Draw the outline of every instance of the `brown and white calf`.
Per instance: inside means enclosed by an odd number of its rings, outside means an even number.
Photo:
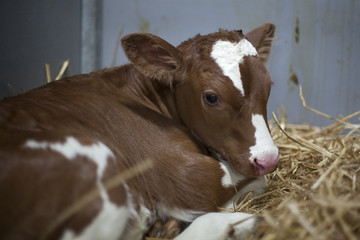
[[[268,57],[275,26],[267,23],[245,35],[240,31],[221,31],[211,34],[192,38],[176,48],[157,36],[141,33],[127,35],[122,40],[122,45],[131,63],[127,65],[63,79],[14,97],[4,99],[0,103],[0,239],[32,239],[40,238],[55,239],[140,239],[156,221],[174,219],[180,222],[193,222],[177,239],[215,239],[224,234],[229,225],[250,216],[244,213],[220,213],[217,209],[231,203],[241,191],[263,192],[264,175],[274,170],[278,162],[278,151],[271,138],[267,124],[266,104],[270,93],[271,81],[263,63]],[[151,159],[153,166],[112,188],[107,187],[105,183],[147,159]],[[235,227],[231,234],[242,235],[254,227],[255,219],[250,219]],[[91,196],[85,201],[83,196]]]

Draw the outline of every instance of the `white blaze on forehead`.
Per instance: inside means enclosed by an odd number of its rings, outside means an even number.
[[[241,92],[243,96],[245,95],[241,78],[240,67],[239,69],[239,64],[243,63],[245,56],[258,56],[257,52],[253,45],[246,39],[243,39],[237,43],[235,43],[228,41],[219,40],[214,44],[212,49],[211,56],[216,62],[222,70],[223,74],[231,79],[235,87]]]
[[[275,145],[271,136],[268,129],[263,116],[259,114],[252,114],[252,123],[255,129],[255,145],[251,147],[250,148],[250,162],[253,163],[254,159],[259,158],[261,158],[267,155],[273,155],[277,156],[278,154],[278,149]]]

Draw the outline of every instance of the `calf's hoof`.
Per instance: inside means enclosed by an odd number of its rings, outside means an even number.
[[[178,220],[174,219],[169,219],[165,222],[160,221],[162,220],[157,220],[150,229],[147,234],[148,237],[153,238],[165,238],[170,239],[174,238],[179,235],[182,230],[182,225]]]

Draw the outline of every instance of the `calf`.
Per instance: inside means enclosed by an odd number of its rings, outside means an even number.
[[[15,239],[140,239],[158,219],[164,221],[171,219],[187,223],[197,220],[177,238],[188,239],[192,236],[202,239],[215,239],[226,232],[227,226],[249,216],[243,213],[211,213],[237,199],[241,189],[259,192],[263,191],[263,176],[276,168],[278,161],[278,150],[273,143],[267,126],[266,107],[271,85],[270,77],[263,64],[268,57],[275,26],[267,23],[245,35],[240,31],[221,31],[203,36],[199,35],[183,43],[176,48],[157,36],[141,33],[127,35],[122,40],[122,45],[131,63],[126,65],[84,75],[75,76],[54,82],[20,95],[2,100],[0,104],[0,238]],[[253,228],[254,218],[235,226],[233,233],[240,235]],[[134,169],[148,159],[153,167],[141,170],[131,176],[125,177],[125,172]],[[121,181],[110,187],[109,182],[120,175]]]

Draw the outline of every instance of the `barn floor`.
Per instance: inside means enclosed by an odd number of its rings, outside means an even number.
[[[271,123],[272,136],[281,153],[279,168],[273,173],[267,176],[269,184],[267,193],[254,198],[249,195],[238,205],[236,210],[258,214],[264,217],[265,221],[259,229],[258,236],[254,236],[250,239],[274,240],[285,239],[335,239],[360,239],[360,117],[360,111],[344,118],[336,120],[332,125],[322,128],[306,125],[294,125],[286,123],[286,118],[284,113],[279,121]],[[347,122],[350,118],[357,123],[351,124]]]

